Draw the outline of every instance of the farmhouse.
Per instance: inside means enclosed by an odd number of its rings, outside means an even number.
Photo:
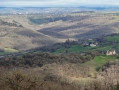
[[[96,42],[91,42],[90,45],[91,47],[95,47],[99,44]]]
[[[106,55],[109,55],[107,56],[112,55],[116,55],[117,54],[116,51],[111,49],[112,50],[108,50],[106,53]]]
[[[91,47],[96,47],[98,45],[91,43],[93,44],[90,44]]]

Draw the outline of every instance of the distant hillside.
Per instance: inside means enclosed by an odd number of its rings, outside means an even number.
[[[7,16],[3,17],[0,17],[1,18],[0,23],[0,48],[6,51],[6,48],[17,50],[19,51],[26,50],[34,48],[39,47],[46,45],[49,45],[56,42],[55,39],[49,36],[43,34],[34,30],[27,29],[26,27],[22,26],[18,20],[18,22],[13,19],[15,18],[10,19],[9,17],[7,20]]]
[[[110,35],[104,36],[99,38],[89,39],[82,39],[82,40],[80,39],[76,41],[77,40],[69,40],[69,39],[67,40],[63,43],[57,43],[49,46],[45,46],[40,48],[34,49],[34,51],[49,52],[53,53],[54,54],[62,54],[66,53],[64,54],[68,53],[66,54],[71,53],[84,53],[88,51],[97,51],[95,50],[106,53],[106,51],[112,49],[116,50],[117,53],[119,53],[119,34],[112,34]],[[93,43],[93,47],[92,45]]]
[[[26,15],[28,14],[22,15],[1,15],[0,18],[0,48],[7,51],[18,51],[26,50],[36,48],[53,44],[60,42],[64,42],[65,41],[69,38],[73,40],[84,39],[99,38],[103,36],[108,35],[115,33],[119,33],[119,19],[118,12],[98,12],[84,11],[86,12],[82,12],[64,13],[56,14],[52,13],[51,15],[51,13],[45,14],[47,13],[42,14]]]
[[[108,14],[92,13],[87,12],[87,13],[72,14],[68,15],[71,17],[68,19],[67,20],[67,16],[63,17],[59,17],[60,21],[54,22],[56,23],[47,24],[46,23],[47,27],[42,28],[38,30],[40,32],[46,35],[53,36],[51,37],[67,38],[81,39],[88,38],[93,38],[100,37],[106,35],[108,35],[114,33],[119,33],[118,27],[119,29],[119,24],[118,20],[119,16],[114,14]],[[55,18],[51,17],[55,20],[57,18],[53,17]]]

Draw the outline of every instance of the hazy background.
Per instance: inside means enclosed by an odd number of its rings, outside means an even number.
[[[69,7],[70,6],[75,7],[83,5],[90,5],[94,6],[97,5],[99,6],[102,5],[100,6],[105,5],[103,6],[107,5],[106,6],[110,5],[114,5],[115,6],[119,5],[119,1],[117,0],[0,0],[0,7],[51,7],[56,6],[54,7],[58,6],[56,7],[62,7],[60,6],[65,7]]]

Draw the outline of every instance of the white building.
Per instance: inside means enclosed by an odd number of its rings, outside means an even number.
[[[98,45],[94,44],[90,44],[91,47],[96,47]]]
[[[116,55],[117,54],[115,50],[108,50],[106,53],[107,56],[112,55]]]

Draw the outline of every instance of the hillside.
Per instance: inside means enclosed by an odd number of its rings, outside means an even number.
[[[118,16],[114,14],[106,13],[94,13],[86,12],[88,13],[83,12],[85,13],[76,13],[70,14],[67,16],[60,16],[60,21],[58,21],[54,24],[55,23],[47,24],[46,23],[47,27],[42,28],[38,30],[40,32],[53,37],[66,38],[81,39],[99,37],[106,35],[112,34],[113,33],[117,33],[119,32],[118,29],[119,27],[118,22],[119,24],[118,20]],[[58,18],[56,17],[52,17],[54,21]],[[39,19],[39,17],[36,18]]]
[[[7,16],[1,16],[0,19],[1,17],[0,22],[0,48],[4,50],[7,48],[16,50],[21,51],[30,49],[43,46],[45,45],[49,45],[53,43],[55,43],[59,40],[56,40],[53,38],[49,36],[43,34],[34,30],[24,27],[20,22],[15,21],[15,17],[14,19],[11,15],[10,17],[12,17],[10,18],[7,18]],[[12,18],[13,18],[13,20],[11,19]]]
[[[35,7],[21,7],[23,8],[18,7],[14,8],[15,7],[0,7],[0,90],[119,90],[119,6],[102,6],[104,5],[98,6],[90,6],[90,0],[88,1],[89,3],[85,6],[75,7],[69,8],[70,7],[55,8],[57,7],[50,8],[52,7],[37,7],[38,3],[39,2],[43,3],[47,2],[52,5],[56,1],[42,0],[29,0],[31,1],[24,0],[20,0],[16,1],[14,0],[8,1],[10,0],[5,0],[5,3],[11,4],[16,2],[16,6],[21,4],[19,3],[24,1],[21,5],[25,5],[26,2],[30,6],[30,2],[37,5]],[[73,3],[77,0],[71,0],[71,2],[76,6],[79,4]],[[62,5],[67,5],[68,0]],[[60,3],[64,0],[59,0]],[[86,2],[85,0],[81,1]]]
[[[28,15],[30,14],[21,15],[17,14],[11,15],[1,15],[0,18],[0,46],[1,50],[5,51],[6,54],[7,52],[8,51],[15,52],[32,49],[53,44],[60,42],[63,42],[69,38],[74,40],[83,39],[96,38],[100,37],[114,33],[119,33],[119,24],[118,26],[119,20],[118,22],[119,17],[117,12],[112,13],[106,12],[90,12],[86,11],[88,12],[73,12],[67,13],[53,14],[48,13],[40,14],[34,14]]]
[[[16,56],[4,57],[0,58],[0,71],[1,69],[0,76],[0,80],[1,90],[12,90],[16,88],[18,88],[22,90],[29,90],[29,88],[32,90],[40,90],[38,89],[47,90],[56,90],[54,89],[61,90],[85,90],[83,89],[92,90],[97,90],[94,88],[99,88],[99,90],[108,90],[108,88],[111,88],[111,90],[118,90],[118,77],[119,71],[118,73],[119,56],[117,55],[111,56],[107,56],[98,52],[87,52],[87,54],[82,56],[83,55],[77,54],[69,54],[57,55],[53,55],[49,53],[36,53],[22,54],[18,56]]]
[[[105,36],[98,38],[91,39],[87,39],[71,40],[69,39],[67,40],[63,43],[57,43],[52,45],[39,48],[35,49],[34,51],[49,52],[53,53],[54,54],[61,54],[68,53],[66,54],[71,53],[84,53],[88,51],[98,51],[106,53],[108,50],[112,49],[116,50],[117,53],[119,53],[119,34],[112,34],[110,35]],[[94,46],[91,46],[92,42]]]

